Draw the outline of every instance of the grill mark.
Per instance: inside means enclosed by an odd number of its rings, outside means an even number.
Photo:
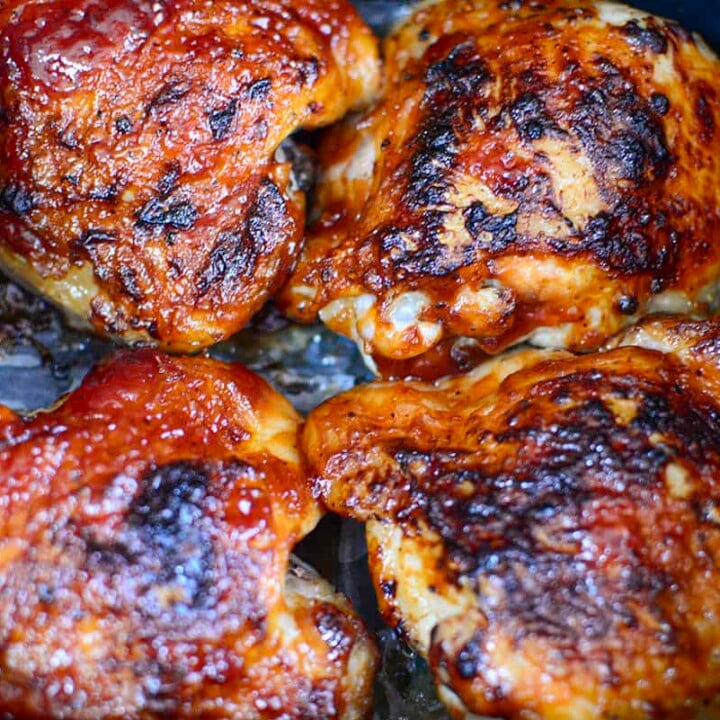
[[[444,56],[429,65],[424,75],[425,89],[421,105],[423,116],[414,144],[408,172],[408,183],[403,196],[403,203],[414,214],[421,214],[421,220],[406,227],[388,226],[378,229],[374,235],[379,244],[382,262],[400,274],[417,273],[439,277],[447,275],[473,261],[475,249],[468,245],[451,248],[440,242],[439,237],[444,226],[446,215],[441,208],[452,185],[451,175],[456,163],[461,144],[461,135],[472,111],[481,100],[483,89],[492,79],[483,60],[477,56],[476,44],[464,38],[451,37],[447,39],[453,45]]]
[[[167,226],[180,230],[188,230],[192,228],[198,216],[198,210],[187,200],[174,200],[161,196],[156,196],[146,203],[137,215],[136,226],[158,226],[162,227]]]
[[[237,100],[232,100],[225,105],[215,109],[208,113],[208,121],[214,141],[220,141],[226,138],[230,132],[232,124],[237,112]]]
[[[283,237],[283,230],[289,219],[287,206],[284,197],[276,185],[266,177],[261,184],[256,198],[241,228],[236,231],[226,231],[219,234],[208,260],[197,281],[197,296],[202,297],[213,291],[217,291],[224,295],[231,294],[240,278],[252,277],[261,256],[271,254]]]
[[[464,123],[463,112],[476,105],[483,89],[492,78],[483,60],[477,56],[474,42],[465,40],[456,44],[445,57],[429,66],[425,74],[425,90],[422,102],[423,119],[411,161],[408,186],[405,195],[405,203],[409,209],[416,210],[441,204],[450,185],[448,176],[455,164],[460,144],[458,133]]]
[[[412,273],[440,277],[444,276],[471,262],[467,246],[458,248],[455,252],[440,243],[438,237],[443,228],[446,215],[443,211],[428,211],[423,212],[422,222],[404,229],[393,226],[387,226],[376,231],[382,257],[398,270],[399,274]]]

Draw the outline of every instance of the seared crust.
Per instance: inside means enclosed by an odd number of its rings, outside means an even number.
[[[323,172],[318,195],[320,218],[313,228],[300,263],[281,299],[287,313],[304,321],[319,316],[334,330],[356,339],[365,353],[378,359],[408,360],[432,350],[449,355],[457,338],[472,338],[476,349],[491,354],[525,338],[538,345],[593,350],[610,335],[650,311],[702,312],[712,298],[720,267],[719,140],[720,63],[704,43],[675,24],[614,3],[568,0],[538,3],[491,0],[448,0],[426,4],[385,42],[386,77],[380,99],[371,110],[331,131],[319,152]],[[466,340],[455,353],[468,353]],[[384,363],[394,373],[403,366]]]
[[[240,367],[207,360],[173,359],[149,351],[120,353],[94,371],[77,391],[49,413],[22,420],[0,406],[0,713],[15,718],[124,718],[303,718],[363,718],[370,711],[372,678],[377,658],[374,646],[346,602],[323,581],[300,569],[288,570],[290,548],[317,523],[321,511],[311,495],[296,448],[299,419],[289,404],[258,377]]]
[[[310,415],[301,442],[319,492],[332,510],[367,522],[372,573],[384,615],[428,658],[443,698],[458,718],[468,711],[493,717],[580,720],[595,718],[690,718],[720,691],[720,572],[720,323],[672,318],[648,321],[624,334],[601,354],[577,357],[562,351],[523,350],[492,360],[470,374],[434,383],[375,383],[332,399]]]
[[[246,2],[183,0],[158,3],[147,0],[21,2],[13,0],[0,6],[0,264],[97,331],[128,341],[144,341],[182,352],[208,345],[236,332],[285,280],[300,249],[305,217],[305,183],[293,175],[293,152],[276,149],[297,128],[325,125],[370,98],[377,83],[377,51],[373,37],[347,0],[250,0]]]

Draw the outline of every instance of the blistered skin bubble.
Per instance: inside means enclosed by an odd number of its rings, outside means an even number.
[[[69,2],[9,2],[0,8],[0,264],[10,273],[66,310],[75,322],[117,339],[187,352],[222,340],[241,328],[286,279],[300,249],[305,223],[305,194],[311,181],[310,160],[288,138],[295,130],[325,125],[368,102],[378,86],[378,60],[375,39],[346,0],[215,2],[189,0],[155,3],[148,0],[73,0]]]
[[[385,74],[380,98],[369,111],[349,118],[327,135],[320,149],[321,172],[313,227],[297,268],[279,300],[290,316],[306,321],[319,315],[333,330],[353,338],[356,320],[351,311],[331,312],[368,294],[375,298],[375,334],[361,338],[361,349],[379,367],[430,375],[433,361],[442,375],[457,339],[476,341],[479,355],[496,353],[523,340],[549,342],[575,350],[594,350],[614,333],[669,301],[691,313],[704,313],[715,304],[719,262],[718,154],[718,96],[720,63],[703,42],[673,23],[615,3],[554,0],[543,4],[448,0],[424,4],[384,42]],[[397,298],[418,295],[428,298],[414,322],[399,332],[392,326]]]
[[[0,711],[13,718],[228,718],[362,719],[370,713],[377,652],[348,602],[316,574],[291,562],[290,551],[316,524],[322,511],[312,496],[296,445],[300,419],[288,403],[265,382],[242,367],[203,359],[175,359],[148,350],[115,354],[92,372],[81,386],[50,411],[23,419],[0,407]]]
[[[440,695],[454,716],[587,720],[713,717],[717,716],[720,591],[720,404],[720,324],[677,316],[643,321],[612,340],[602,352],[582,356],[559,350],[518,349],[481,364],[470,373],[429,383],[377,381],[330,399],[309,415],[301,443],[319,494],[333,511],[366,523],[370,568],[382,613],[429,661]]]

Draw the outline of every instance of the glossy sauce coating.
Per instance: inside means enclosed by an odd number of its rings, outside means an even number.
[[[612,2],[520,2],[447,0],[427,3],[384,42],[385,74],[380,99],[367,113],[352,117],[329,133],[320,150],[321,174],[316,221],[300,262],[280,300],[287,313],[304,321],[318,316],[334,330],[353,338],[384,374],[432,374],[407,362],[434,353],[442,375],[451,359],[457,368],[469,354],[495,353],[526,338],[536,345],[586,350],[596,348],[613,333],[651,311],[703,312],[714,298],[720,262],[720,206],[717,201],[720,63],[706,45],[675,24]]]
[[[174,359],[149,351],[119,353],[90,374],[81,387],[51,411],[24,420],[3,409],[0,415],[0,711],[10,718],[241,718],[245,720],[271,718],[363,718],[369,711],[376,650],[347,603],[319,578],[298,567],[288,570],[290,548],[316,524],[321,511],[311,496],[295,443],[300,420],[288,403],[259,378],[239,366],[198,359]]]
[[[185,351],[211,344],[237,331],[284,281],[300,249],[305,219],[305,192],[309,187],[308,163],[292,143],[279,147],[294,130],[328,124],[369,99],[377,83],[377,48],[370,32],[346,0],[215,2],[188,0],[154,3],[149,0],[57,0],[53,2],[4,2],[0,15],[0,262],[14,275],[64,308],[79,321],[113,337]]]
[[[563,351],[522,350],[489,361],[471,373],[431,384],[376,382],[328,401],[309,416],[302,442],[318,491],[333,511],[367,522],[371,570],[383,613],[428,658],[441,695],[456,718],[471,712],[492,717],[558,720],[692,718],[719,693],[720,616],[720,323],[673,319],[648,321],[615,340],[612,348],[592,356],[575,356]],[[718,707],[703,717],[718,717]]]

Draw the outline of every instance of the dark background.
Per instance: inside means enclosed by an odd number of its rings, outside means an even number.
[[[678,20],[688,29],[700,32],[715,49],[720,49],[720,0],[634,0],[627,4],[648,10],[657,14]],[[386,28],[393,18],[412,3],[401,0],[354,0],[355,4],[363,13],[368,21],[379,30]]]
[[[672,0],[639,0],[630,4],[649,10],[661,15],[679,20],[688,29],[699,31],[716,49],[720,48],[720,0],[681,0],[673,2]]]

